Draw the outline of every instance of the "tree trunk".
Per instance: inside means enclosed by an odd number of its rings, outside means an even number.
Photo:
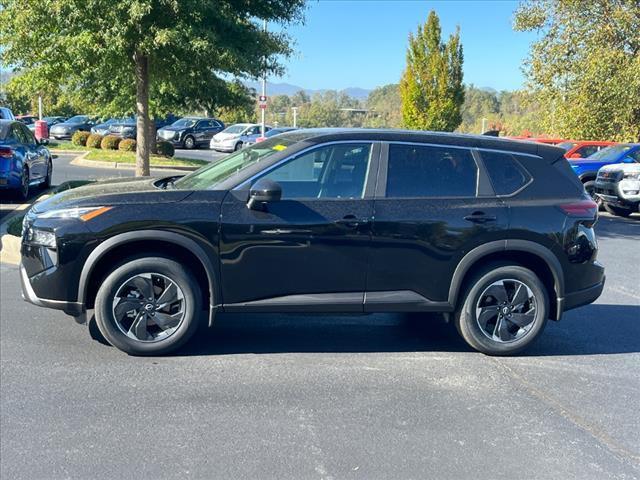
[[[157,132],[156,125],[154,119],[150,118],[149,121],[149,129],[148,127],[149,133],[149,148],[150,154],[157,154],[156,140]]]
[[[149,116],[149,84],[148,57],[138,51],[134,55],[135,67],[136,89],[136,112],[137,116],[136,125],[136,139],[137,143],[136,154],[136,168],[135,172],[136,176],[150,176],[150,161]]]

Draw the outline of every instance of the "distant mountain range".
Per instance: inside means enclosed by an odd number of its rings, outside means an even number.
[[[327,91],[328,89],[320,89],[316,90],[312,89],[308,89],[300,86],[287,83],[277,83],[267,82],[267,96],[282,95],[292,95],[301,90],[310,95]],[[350,87],[339,91],[357,99],[366,99],[371,91],[371,90],[355,87]],[[252,88],[259,92],[261,91],[262,86],[261,82],[251,81],[243,82],[247,87]]]

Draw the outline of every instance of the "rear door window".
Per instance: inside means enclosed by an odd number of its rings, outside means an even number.
[[[513,194],[529,183],[531,177],[527,171],[521,165],[514,156],[506,152],[480,151],[482,159],[496,194],[500,196]]]
[[[389,146],[386,191],[386,197],[391,198],[422,197],[428,198],[441,197],[475,197],[477,193],[478,169],[470,150],[463,148],[454,148],[442,146],[433,146],[409,144],[392,144]]]

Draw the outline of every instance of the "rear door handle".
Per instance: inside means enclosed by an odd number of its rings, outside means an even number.
[[[482,224],[483,223],[492,222],[497,220],[496,216],[488,215],[483,212],[473,212],[472,214],[464,217],[464,219],[473,223],[478,223]]]

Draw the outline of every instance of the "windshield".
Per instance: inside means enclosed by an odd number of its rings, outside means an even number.
[[[81,115],[77,115],[72,117],[67,120],[68,123],[83,123],[87,121],[88,120],[88,116]]]
[[[631,148],[629,145],[615,145],[603,149],[586,158],[589,160],[594,160],[615,159],[621,154],[627,151]]]
[[[311,136],[311,134],[298,133],[279,136],[243,149],[226,157],[220,161],[204,167],[176,181],[174,185],[177,189],[194,190],[199,190],[211,188],[237,173],[273,155],[286,149],[290,146]]]
[[[570,150],[571,149],[575,146],[576,146],[576,143],[570,142],[563,142],[556,145],[556,146],[565,150],[566,151]]]
[[[222,133],[226,133],[237,134],[241,133],[250,125],[242,124],[237,124],[229,127],[225,129]]]
[[[195,119],[184,118],[179,120],[170,125],[173,127],[184,127],[189,128],[194,126],[197,120]]]

